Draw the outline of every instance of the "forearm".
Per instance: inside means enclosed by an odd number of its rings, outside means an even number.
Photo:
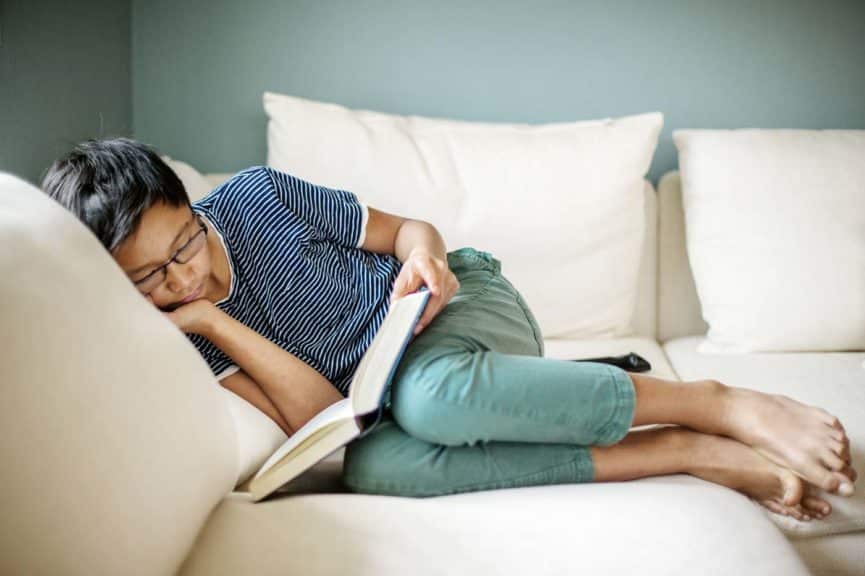
[[[443,238],[432,224],[417,220],[407,220],[399,228],[394,244],[394,254],[401,262],[405,262],[413,251],[417,249],[424,250],[447,264],[446,253],[446,246]]]
[[[254,381],[242,370],[239,370],[234,373],[220,380],[220,384],[225,388],[233,392],[257,408],[266,415],[290,437],[294,432],[270,399],[263,391],[258,384]]]
[[[318,413],[335,402],[343,399],[342,394],[323,376],[308,364],[217,308],[200,332],[233,360],[241,369],[253,379],[272,402],[290,428],[296,431]]]

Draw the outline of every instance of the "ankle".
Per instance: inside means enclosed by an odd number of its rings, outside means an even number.
[[[687,457],[684,461],[684,472],[695,476],[702,477],[707,473],[718,468],[719,464],[716,457],[716,450],[719,442],[723,437],[716,435],[697,431],[689,430],[690,434],[684,439],[685,445],[683,452]]]
[[[689,428],[677,425],[659,427],[656,432],[663,438],[667,452],[674,455],[674,469],[681,473],[689,473],[695,462],[700,461],[701,452],[700,433]]]
[[[704,398],[708,399],[708,410],[706,414],[707,418],[697,426],[693,426],[694,429],[706,434],[714,435],[731,436],[735,430],[735,421],[736,409],[733,388],[715,379],[704,379],[691,382],[688,384],[700,386],[704,389]]]

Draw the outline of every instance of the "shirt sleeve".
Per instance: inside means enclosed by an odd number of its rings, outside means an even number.
[[[318,232],[320,236],[344,246],[352,248],[360,248],[364,243],[368,218],[368,206],[354,193],[346,190],[329,188],[308,182],[284,172],[268,167],[274,186],[275,192],[281,201],[301,219]]]
[[[232,364],[220,372],[221,373],[215,374],[216,380],[220,380],[224,378],[233,374],[239,370],[239,366]]]
[[[228,376],[239,370],[239,367],[223,352],[204,337],[199,334],[187,333],[187,337],[197,349],[199,353],[207,363],[216,379],[219,380]]]

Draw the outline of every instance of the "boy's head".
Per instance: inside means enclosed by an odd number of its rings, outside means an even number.
[[[182,183],[174,172],[151,147],[126,137],[100,140],[86,140],[51,165],[43,179],[42,190],[68,209],[89,227],[141,292],[160,308],[167,308],[193,293],[206,282],[210,274],[210,263],[205,234],[199,232],[205,225],[194,216],[188,196]],[[175,263],[160,270],[156,270],[185,246],[179,261],[194,252],[190,260],[184,264]]]

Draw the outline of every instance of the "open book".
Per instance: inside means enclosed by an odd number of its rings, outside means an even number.
[[[380,420],[384,406],[384,394],[430,296],[427,286],[422,286],[418,291],[401,297],[392,302],[383,322],[361,360],[352,379],[347,397],[327,407],[290,436],[283,445],[274,452],[255,474],[236,489],[249,492],[253,502],[260,501],[296,477],[352,440],[364,436]]]

